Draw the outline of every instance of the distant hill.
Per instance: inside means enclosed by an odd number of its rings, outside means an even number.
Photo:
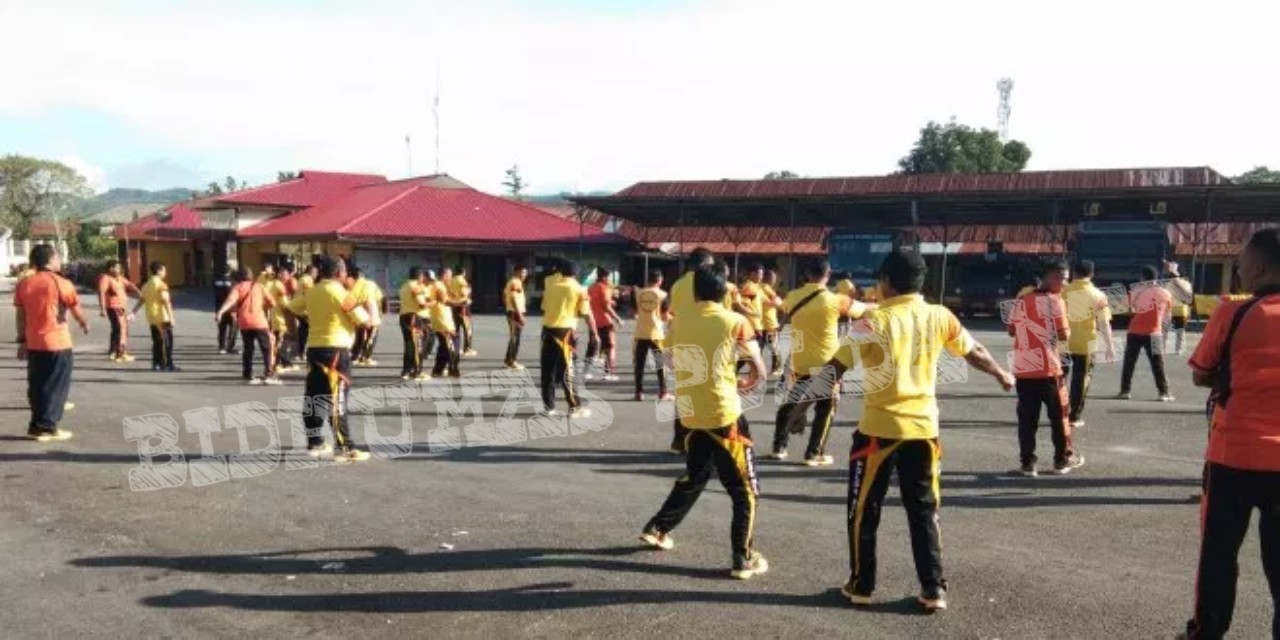
[[[163,205],[187,200],[191,198],[193,193],[192,189],[178,188],[156,191],[137,189],[116,188],[84,200],[77,209],[77,215],[81,218],[91,216],[124,204],[150,204]]]

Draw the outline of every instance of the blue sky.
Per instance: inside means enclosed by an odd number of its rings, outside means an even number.
[[[1190,0],[1107,2],[1097,0],[1033,3],[993,0],[884,3],[811,0],[540,0],[187,1],[0,0],[0,57],[19,60],[0,95],[0,151],[65,159],[102,187],[194,187],[229,174],[256,184],[283,169],[371,171],[402,178],[411,170],[404,135],[412,135],[412,172],[429,173],[435,164],[432,100],[440,73],[440,168],[481,189],[499,191],[504,169],[518,162],[535,191],[617,189],[638,180],[749,177],[784,168],[810,176],[888,173],[929,118],[994,127],[997,78],[1014,77],[1012,133],[1033,148],[1032,169],[1209,164],[1231,175],[1259,164],[1280,165],[1280,130],[1273,125],[1278,102],[1268,82],[1280,7],[1264,0],[1224,0],[1208,12]]]

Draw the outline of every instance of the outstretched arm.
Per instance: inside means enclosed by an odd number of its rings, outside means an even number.
[[[969,365],[995,378],[1002,388],[1006,391],[1013,389],[1015,381],[1014,377],[997,363],[985,346],[980,343],[975,343],[973,349],[964,358]]]

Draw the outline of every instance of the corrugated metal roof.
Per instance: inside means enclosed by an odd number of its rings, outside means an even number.
[[[369,174],[340,173],[304,170],[297,179],[266,185],[210,198],[213,203],[225,206],[248,205],[258,205],[289,208],[313,206],[342,195],[354,188],[366,185],[388,182],[384,176]]]
[[[737,180],[640,182],[619,192],[614,198],[659,198],[682,199],[725,198],[778,198],[814,196],[994,193],[1024,193],[1102,189],[1219,185],[1230,181],[1209,167],[1170,167],[1162,168],[1049,171],[994,174],[947,174],[787,179],[783,180]]]
[[[464,187],[432,185],[429,178],[369,185],[353,189],[346,195],[298,212],[271,219],[241,231],[239,236],[247,238],[328,237],[392,241],[426,241],[512,243],[576,243],[579,239],[579,224],[534,207]],[[583,242],[622,244],[626,239],[602,231],[598,226],[587,225]]]
[[[201,211],[191,207],[189,203],[179,203],[127,224],[117,226],[114,230],[114,236],[119,239],[141,240],[152,239],[172,239],[180,237],[192,237],[208,235],[210,230],[206,229]],[[160,220],[163,213],[166,221]]]

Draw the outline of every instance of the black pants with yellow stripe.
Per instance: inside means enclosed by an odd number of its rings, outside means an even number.
[[[892,473],[897,470],[901,500],[906,511],[912,550],[919,582],[926,591],[945,586],[941,556],[941,542],[938,514],[940,503],[939,468],[941,449],[936,439],[918,440],[898,440],[874,437],[855,431],[851,453],[847,509],[849,543],[851,562],[851,579],[858,595],[872,595],[876,586],[876,553],[877,533],[883,502]]]
[[[838,397],[835,389],[823,390],[813,399],[803,399],[810,384],[814,384],[809,375],[798,377],[789,390],[785,401],[776,414],[773,447],[775,453],[785,451],[788,444],[790,429],[794,423],[803,421],[811,405],[815,410],[808,445],[805,452],[805,459],[813,459],[823,455],[838,402]]]
[[[400,314],[399,322],[403,343],[403,352],[401,376],[416,376],[422,372],[422,335],[419,321],[415,314]]]
[[[635,393],[639,394],[643,392],[643,383],[645,370],[650,354],[652,354],[657,365],[656,372],[658,383],[658,392],[660,396],[665,395],[667,391],[665,367],[663,365],[662,346],[660,341],[645,339],[635,339],[633,350],[633,368]]]
[[[749,558],[753,543],[758,487],[755,471],[752,444],[741,425],[745,425],[745,418],[740,418],[738,425],[713,430],[691,429],[686,438],[687,447],[686,470],[678,479],[659,511],[647,524],[645,530],[668,533],[677,527],[697,501],[715,470],[733,505],[731,540],[735,567]]]
[[[566,402],[570,410],[577,408],[580,404],[575,384],[575,374],[573,369],[574,347],[574,329],[543,327],[541,339],[540,366],[542,400],[546,410],[552,410],[555,406],[555,385],[560,385],[564,392]]]
[[[306,405],[310,409],[304,411],[304,420],[309,448],[317,448],[323,445],[323,425],[328,422],[334,434],[335,448],[340,451],[353,448],[348,428],[348,399],[351,365],[350,350],[343,348],[308,348],[307,353],[307,374],[305,384]]]
[[[460,356],[455,335],[448,334],[441,332],[435,332],[435,338],[437,350],[434,365],[432,371],[433,376],[439,377],[446,374],[451,377],[460,377]]]

